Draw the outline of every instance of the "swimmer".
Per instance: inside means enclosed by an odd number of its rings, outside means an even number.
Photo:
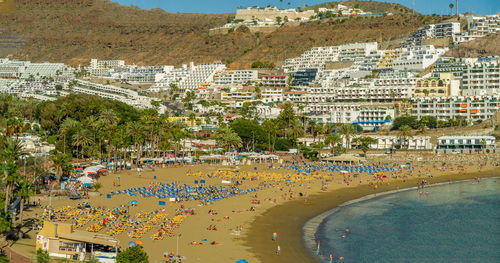
[[[419,195],[422,195],[424,193],[421,191],[419,191]]]
[[[428,194],[430,193],[426,192],[426,196],[430,195]]]

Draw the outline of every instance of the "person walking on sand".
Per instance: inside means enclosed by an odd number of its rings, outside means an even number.
[[[276,254],[279,255],[280,253],[280,245],[278,245],[277,248]]]
[[[272,240],[275,241],[277,240],[277,232],[274,232],[272,236]]]

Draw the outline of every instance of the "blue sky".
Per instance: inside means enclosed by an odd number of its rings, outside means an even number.
[[[305,6],[303,4],[312,5],[331,1],[325,0],[283,0],[283,4],[278,0],[111,0],[126,5],[134,5],[144,9],[161,8],[168,12],[193,13],[234,13],[235,9],[240,6],[248,7],[249,6],[266,6],[269,4],[283,8],[287,8],[290,1],[290,7]],[[472,12],[476,14],[492,14],[500,12],[500,0],[459,0],[459,13]],[[447,14],[450,12],[449,5],[451,3],[455,4],[455,0],[415,0],[415,7],[416,11],[425,14]],[[384,0],[387,2],[399,3],[411,8],[412,0]]]

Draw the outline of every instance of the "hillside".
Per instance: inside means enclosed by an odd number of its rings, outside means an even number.
[[[497,57],[500,53],[500,32],[496,33],[498,34],[493,34],[477,39],[468,42],[462,43],[454,47],[446,53],[447,56],[462,57],[460,58],[467,57],[490,56],[496,55]]]
[[[204,63],[216,61],[229,62],[233,68],[247,67],[256,60],[271,61],[279,65],[283,59],[296,56],[313,46],[334,45],[353,42],[382,41],[405,36],[423,24],[424,16],[393,16],[349,19],[343,20],[305,23],[296,27],[285,26],[268,35],[256,35],[243,28],[225,35],[208,36],[208,29],[223,24],[234,14],[179,14],[167,13],[159,9],[143,10],[136,7],[123,6],[104,0],[77,0],[69,1],[47,0],[18,0],[15,12],[0,16],[0,39],[15,39],[0,43],[0,55],[13,51],[13,45],[18,47],[13,56],[15,58],[34,61],[64,62],[72,65],[87,64],[90,58],[109,59],[124,59],[127,63],[146,64],[167,64],[178,65],[189,62]],[[376,5],[376,2],[359,2],[361,9],[366,5]],[[380,3],[395,9],[393,4]]]

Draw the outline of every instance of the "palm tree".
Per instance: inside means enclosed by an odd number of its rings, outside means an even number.
[[[57,154],[53,154],[50,158],[52,162],[52,167],[54,167],[56,172],[56,175],[58,179],[58,181],[60,181],[62,177],[62,173],[63,169],[68,163],[70,161],[70,157],[68,155],[61,153],[55,153]]]
[[[22,226],[23,220],[24,204],[27,199],[28,201],[30,197],[34,195],[34,190],[30,187],[30,183],[25,179],[18,184],[17,193],[17,197],[21,197],[20,208],[20,216],[19,221],[20,219],[20,223]]]
[[[340,135],[337,133],[336,133],[328,135],[325,139],[325,143],[331,145],[331,153],[334,153],[335,149],[335,145],[342,143],[342,139]]]
[[[364,137],[359,137],[354,140],[355,141],[360,143],[360,148],[363,152],[365,154],[365,158],[367,157],[366,154],[370,148],[371,145],[377,143],[377,140],[371,137],[367,136],[362,136]]]
[[[85,130],[80,130],[72,136],[73,141],[73,143],[72,141],[73,146],[77,147],[77,152],[80,148],[81,157],[83,160],[84,156],[84,148],[89,146],[92,145],[92,141],[93,142],[91,133],[87,130],[83,129]]]
[[[141,159],[141,154],[139,150],[141,144],[142,146],[143,140],[144,142],[143,135],[143,131],[142,127],[140,123],[133,121],[135,122],[128,123],[127,126],[127,132],[130,137],[131,137],[133,145],[134,145],[134,149],[136,152],[136,157],[139,162],[140,157]]]
[[[409,149],[409,145],[408,141],[412,136],[413,138],[411,126],[405,125],[404,125],[399,128],[398,137],[401,141],[402,146],[406,145],[407,150]]]
[[[6,186],[6,191],[4,212],[7,213],[8,207],[10,204],[10,195],[16,184],[20,175],[17,172],[18,165],[17,164],[18,161],[22,152],[22,146],[19,140],[8,137],[4,142],[3,149],[2,148],[1,158],[4,164],[3,171],[4,169],[4,176],[3,180]]]
[[[349,123],[345,124],[343,124],[339,129],[339,134],[343,135],[346,141],[347,145],[347,147],[345,148],[349,149],[351,148],[351,144],[350,139],[353,134],[355,134],[355,130],[353,125]]]
[[[218,130],[215,136],[215,139],[219,145],[220,145],[228,151],[232,148],[238,148],[243,146],[242,141],[238,134],[233,131],[230,127],[226,126],[221,126]]]

